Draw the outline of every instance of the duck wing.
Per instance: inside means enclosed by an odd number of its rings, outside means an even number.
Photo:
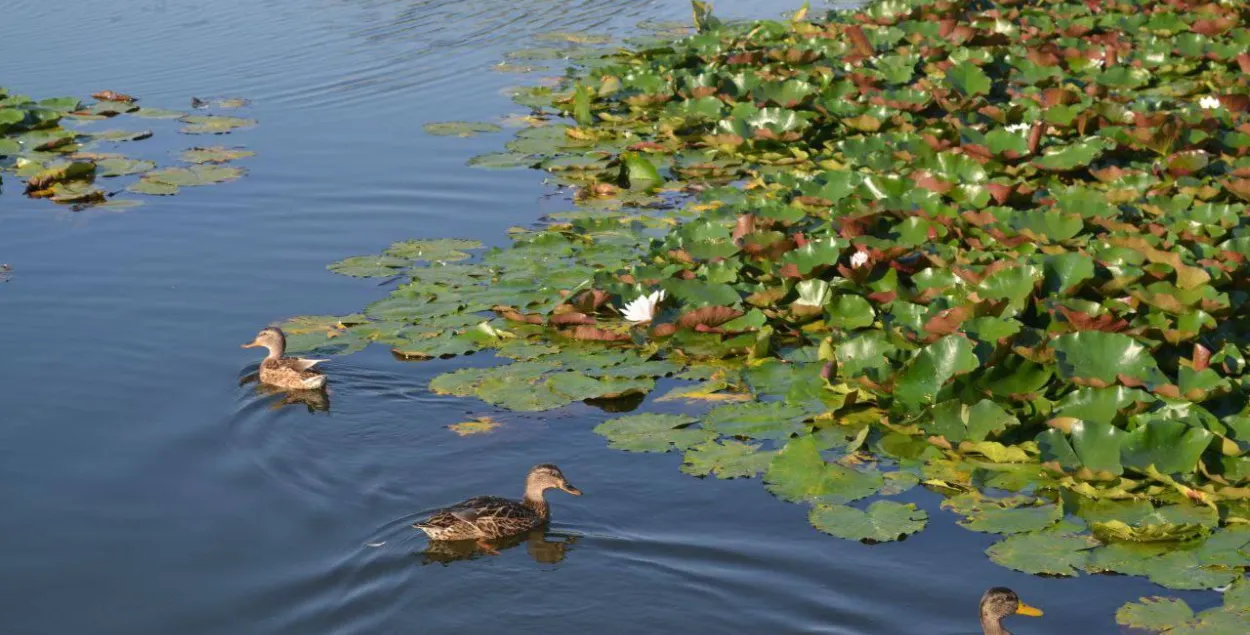
[[[290,366],[297,371],[305,371],[311,369],[318,364],[329,360],[322,359],[290,358]]]
[[[437,533],[470,533],[489,538],[509,535],[530,529],[541,523],[541,518],[530,508],[518,502],[500,497],[484,496],[467,500],[436,512],[424,521],[415,524],[414,527],[433,530]]]

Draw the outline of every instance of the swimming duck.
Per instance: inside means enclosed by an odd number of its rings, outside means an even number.
[[[579,497],[583,493],[570,484],[556,465],[541,464],[533,467],[527,477],[524,497],[520,502],[500,497],[486,496],[472,498],[436,512],[427,519],[412,526],[425,532],[434,541],[475,540],[488,551],[495,551],[485,541],[526,532],[546,524],[549,518],[549,509],[544,497],[545,490],[555,488]]]
[[[1013,590],[1003,587],[994,587],[985,592],[980,602],[980,622],[985,635],[1012,635],[1002,626],[1001,621],[1010,615],[1017,614],[1036,617],[1040,616],[1044,613],[1038,609],[1021,602],[1018,596]]]
[[[259,378],[261,382],[280,388],[305,390],[318,389],[324,386],[326,378],[323,374],[311,369],[317,364],[327,360],[284,357],[287,342],[284,334],[279,328],[269,327],[260,331],[252,342],[241,346],[245,348],[264,347],[268,350],[268,355],[260,365]]]

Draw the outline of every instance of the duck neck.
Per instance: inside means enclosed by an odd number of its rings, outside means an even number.
[[[549,517],[549,510],[544,495],[544,488],[533,484],[527,484],[526,491],[522,503],[531,509],[541,518],[545,520]]]
[[[277,343],[270,345],[265,345],[268,352],[266,359],[274,360],[275,359],[280,359],[284,354],[284,345],[281,343]]]
[[[981,623],[984,635],[1011,635],[1011,633],[1004,628],[1001,623],[1001,619],[988,615],[981,615]]]

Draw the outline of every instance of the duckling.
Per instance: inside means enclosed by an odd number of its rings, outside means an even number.
[[[1017,614],[1035,617],[1043,615],[1043,611],[1021,602],[1018,596],[1013,590],[1003,587],[994,587],[985,592],[980,602],[980,620],[984,635],[1012,635],[1002,626],[1001,621],[1010,615]]]
[[[412,526],[425,532],[433,540],[451,541],[456,540],[476,540],[487,552],[495,552],[485,541],[523,533],[545,525],[549,518],[549,509],[544,497],[545,490],[555,488],[576,496],[582,495],[581,491],[570,484],[556,465],[541,464],[533,467],[528,473],[524,497],[520,502],[493,496],[475,497],[436,512],[427,519]]]
[[[259,378],[261,382],[280,388],[305,390],[320,389],[325,385],[326,377],[319,372],[311,370],[314,366],[327,360],[284,357],[287,342],[284,334],[279,328],[269,327],[261,330],[252,342],[241,346],[245,348],[264,347],[268,349],[268,355],[260,365]]]

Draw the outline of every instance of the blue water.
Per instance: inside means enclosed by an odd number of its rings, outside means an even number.
[[[257,128],[205,140],[177,135],[169,122],[141,122],[158,134],[129,148],[163,158],[196,143],[242,144],[257,152],[240,182],[187,190],[131,210],[77,212],[24,198],[10,176],[0,199],[0,262],[13,266],[13,280],[0,285],[0,620],[5,634],[163,635],[397,633],[955,633],[976,631],[976,603],[986,586],[1008,585],[1048,612],[1043,620],[1013,620],[1016,633],[1115,633],[1114,608],[1127,601],[1164,591],[1140,579],[1093,576],[1058,581],[1009,572],[981,555],[993,538],[958,528],[933,495],[919,489],[906,496],[931,511],[930,529],[904,542],[872,547],[831,539],[808,526],[805,507],[776,501],[757,481],[703,481],[679,473],[680,456],[629,454],[612,450],[590,429],[609,415],[581,403],[540,417],[495,412],[481,402],[435,396],[424,388],[430,377],[484,357],[403,364],[376,349],[328,363],[334,390],[328,413],[287,405],[241,381],[255,357],[237,347],[261,326],[290,315],[350,312],[383,295],[372,283],[329,274],[326,263],[408,238],[455,235],[500,245],[505,229],[569,207],[531,171],[478,171],[464,166],[466,158],[501,148],[507,133],[466,139],[427,136],[421,124],[447,119],[494,120],[519,110],[502,93],[524,79],[490,70],[508,50],[535,45],[533,35],[558,29],[633,35],[640,20],[690,20],[685,0],[347,1],[7,0],[0,14],[0,84],[32,96],[79,95],[107,89],[138,95],[149,106],[186,109],[190,97],[247,97]],[[586,496],[553,495],[553,531],[495,556],[456,560],[423,553],[425,542],[407,525],[423,512],[475,494],[517,494],[528,465],[556,462]],[[772,17],[801,3],[734,0],[716,6],[721,16]],[[480,415],[493,415],[505,425],[490,435],[460,439],[444,426]],[[1187,596],[1199,607],[1215,603],[1214,593]]]

